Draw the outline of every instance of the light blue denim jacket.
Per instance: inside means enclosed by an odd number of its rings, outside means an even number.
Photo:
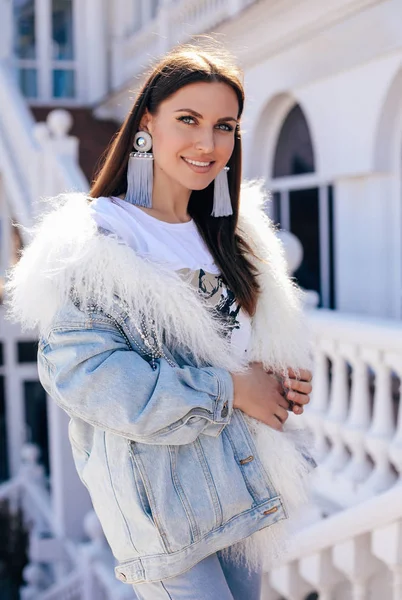
[[[183,572],[211,553],[230,545],[285,517],[284,507],[258,457],[249,431],[241,411],[233,408],[233,386],[231,374],[224,369],[194,367],[190,356],[177,356],[165,346],[153,349],[150,332],[134,326],[129,315],[117,306],[113,314],[106,314],[96,306],[80,307],[71,302],[59,310],[46,336],[40,337],[38,358],[40,380],[49,394],[70,416],[69,435],[78,474],[88,490],[110,546],[119,563],[116,569],[117,578],[128,583],[159,580]]]
[[[263,528],[264,545],[273,545],[280,536],[281,524],[267,527],[291,514],[296,501],[303,496],[305,462],[293,440],[233,408],[233,384],[230,372],[236,370],[238,364],[207,307],[178,275],[137,256],[134,250],[111,236],[99,234],[85,194],[70,194],[37,224],[34,237],[9,275],[6,286],[9,316],[26,328],[36,328],[39,333],[38,363],[40,380],[51,397],[70,415],[69,434],[78,474],[88,489],[108,541],[117,560],[116,576],[127,583],[156,581],[182,573],[211,553],[234,544]],[[239,221],[242,233],[263,260],[256,262],[262,291],[252,321],[252,333],[247,357],[275,370],[308,365],[309,353],[298,293],[289,278],[278,239],[261,208],[259,192],[252,188],[242,190]]]

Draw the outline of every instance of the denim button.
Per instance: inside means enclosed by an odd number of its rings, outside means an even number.
[[[221,417],[224,418],[228,415],[228,405],[227,400],[223,405],[223,407],[221,413]]]

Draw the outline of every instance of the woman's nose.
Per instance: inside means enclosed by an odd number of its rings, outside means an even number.
[[[214,131],[204,130],[202,133],[201,131],[195,146],[197,150],[202,152],[205,154],[211,153],[214,149]]]

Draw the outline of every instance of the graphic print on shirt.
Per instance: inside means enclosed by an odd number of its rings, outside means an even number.
[[[215,309],[226,323],[227,327],[227,334],[230,339],[234,329],[240,329],[240,322],[238,318],[240,310],[240,306],[236,301],[234,293],[226,287],[220,275],[207,272],[201,268],[195,271],[188,269],[181,269],[180,274],[190,281],[190,282],[198,291]]]

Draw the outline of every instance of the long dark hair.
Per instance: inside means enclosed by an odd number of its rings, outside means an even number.
[[[159,105],[181,88],[194,82],[222,82],[230,86],[236,93],[239,105],[238,118],[241,117],[244,104],[244,90],[241,81],[241,71],[234,65],[231,56],[222,50],[210,49],[206,50],[196,46],[186,44],[171,51],[155,66],[138,93],[134,105],[104,156],[103,162],[94,179],[90,192],[91,198],[117,196],[126,193],[128,158],[133,146],[135,133],[139,130],[140,122],[146,108],[154,116],[157,112]],[[236,127],[234,149],[229,161],[228,181],[233,211],[233,216],[217,218],[211,216],[213,200],[214,181],[203,190],[196,190],[191,193],[188,209],[220,270],[223,281],[235,295],[238,302],[249,315],[254,315],[259,289],[257,278],[257,271],[247,255],[254,254],[237,229],[241,176],[242,151],[240,128]]]

